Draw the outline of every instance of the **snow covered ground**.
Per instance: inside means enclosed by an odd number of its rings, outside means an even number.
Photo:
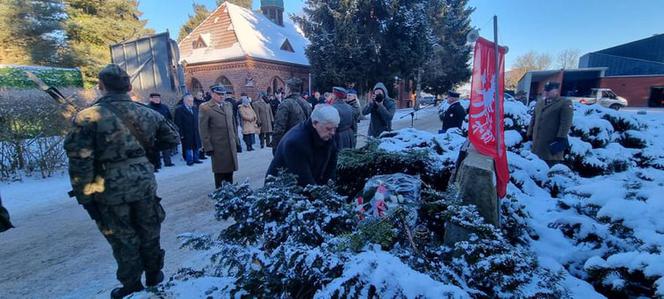
[[[47,179],[26,179],[22,182],[0,183],[0,192],[16,228],[0,234],[0,260],[3,266],[0,272],[0,298],[107,298],[110,290],[118,284],[115,278],[115,266],[110,247],[82,208],[66,194],[70,187],[68,177],[63,173]],[[180,158],[175,158],[175,167],[162,169],[157,175],[159,187],[158,193],[162,197],[167,216],[162,228],[162,246],[167,250],[165,272],[172,273],[188,260],[187,252],[181,251],[176,236],[185,232],[196,231],[204,233],[219,232],[226,224],[214,220],[212,203],[207,196],[213,189],[213,181],[208,159],[205,163],[186,168]],[[253,186],[263,185],[264,176],[271,159],[271,149],[239,153],[240,170],[235,174],[235,181],[247,181]],[[440,127],[436,109],[426,109],[417,113],[418,118],[414,128],[434,132]],[[410,117],[399,119],[399,115],[407,114],[410,109],[398,110],[393,124],[395,129],[410,127]],[[368,119],[360,123],[360,133],[367,133]]]

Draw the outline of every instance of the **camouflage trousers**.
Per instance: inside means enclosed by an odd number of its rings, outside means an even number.
[[[130,285],[140,281],[143,272],[157,272],[163,268],[165,251],[160,248],[160,228],[165,216],[165,212],[157,199],[147,198],[138,201],[116,205],[109,205],[97,204],[101,217],[97,222],[97,226],[110,244],[118,266],[116,275],[118,280],[124,285]]]

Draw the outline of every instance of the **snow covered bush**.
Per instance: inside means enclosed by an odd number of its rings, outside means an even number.
[[[664,296],[663,238],[664,188],[664,121],[656,117],[636,116],[592,106],[576,106],[575,130],[570,137],[571,148],[562,164],[550,167],[530,151],[530,142],[517,138],[523,133],[524,127],[512,126],[513,144],[507,148],[511,176],[507,197],[501,201],[501,228],[484,224],[475,207],[460,203],[453,185],[439,184],[432,172],[450,172],[465,137],[455,132],[434,134],[408,129],[393,132],[371,142],[366,148],[344,152],[340,168],[348,176],[336,185],[301,189],[289,175],[268,179],[265,187],[253,190],[246,185],[227,185],[213,194],[218,219],[235,219],[234,223],[215,238],[193,234],[180,237],[186,246],[204,251],[193,265],[180,270],[160,292],[166,295],[192,290],[213,298],[235,296],[257,297],[352,298],[376,297],[405,298],[570,298]],[[450,246],[444,244],[445,226],[452,224],[470,232],[470,238]],[[506,110],[515,111],[511,120],[523,126],[528,118],[526,110],[506,103]],[[374,200],[381,187],[374,182],[382,182],[388,190],[379,206]],[[335,188],[348,194],[351,198],[335,193]],[[418,177],[422,185],[410,181]],[[410,199],[419,192],[416,201]]]
[[[435,135],[411,129],[405,129],[384,134],[380,139],[369,141],[365,147],[359,149],[342,151],[339,156],[339,160],[337,168],[337,186],[339,192],[345,195],[354,196],[360,192],[368,179],[376,175],[389,174],[400,172],[413,175],[420,175],[424,184],[439,190],[446,190],[459,147],[465,139],[460,135],[453,132],[441,135]]]

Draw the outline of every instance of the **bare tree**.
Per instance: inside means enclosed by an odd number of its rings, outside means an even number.
[[[579,49],[565,49],[560,52],[557,57],[557,66],[562,69],[573,68],[577,67],[578,66],[580,51]]]
[[[549,68],[551,65],[551,56],[548,54],[539,54],[533,51],[530,51],[526,53],[517,57],[510,71],[506,73],[505,83],[507,89],[515,89],[519,81],[523,75],[530,71],[537,70],[543,70]]]

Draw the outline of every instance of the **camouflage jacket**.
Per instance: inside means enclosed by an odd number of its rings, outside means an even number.
[[[125,94],[110,94],[97,100],[93,106],[79,112],[74,120],[73,128],[66,137],[64,146],[69,160],[69,173],[74,195],[82,205],[93,201],[110,205],[136,201],[155,194],[156,184],[153,167],[146,158],[146,151],[120,118],[115,115],[107,106],[112,105],[130,122],[135,122],[138,134],[144,134],[153,149],[158,150],[171,148],[178,144],[179,138],[177,131],[162,115],[146,106],[134,102]]]
[[[311,106],[298,94],[292,94],[289,96],[278,106],[277,113],[274,117],[273,137],[273,148],[276,148],[282,138],[291,128],[308,119],[312,112]]]

